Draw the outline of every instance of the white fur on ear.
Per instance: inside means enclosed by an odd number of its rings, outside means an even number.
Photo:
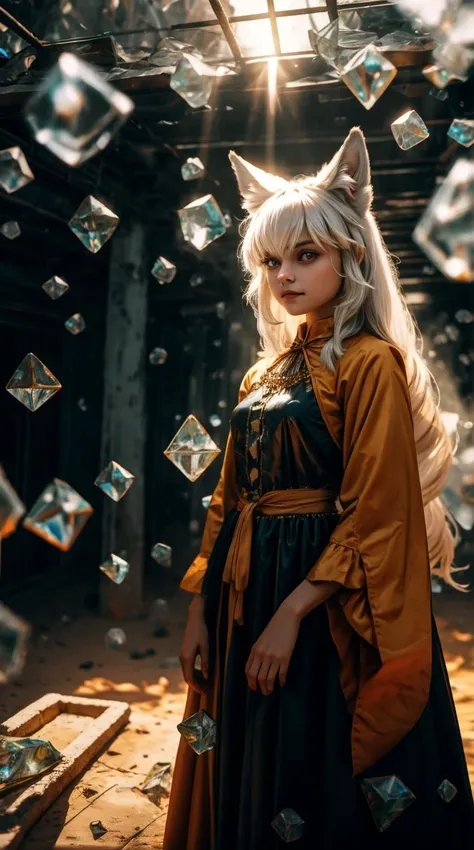
[[[242,197],[242,207],[250,213],[255,212],[272,195],[277,191],[288,186],[289,182],[283,178],[265,171],[253,165],[231,150],[229,153],[229,158],[236,177],[240,193]]]
[[[371,183],[370,163],[364,135],[360,128],[354,126],[340,148],[330,161],[322,167],[315,179],[315,184],[319,187],[328,190],[342,189],[347,193],[359,213],[363,215],[369,210],[372,202],[373,194]]]

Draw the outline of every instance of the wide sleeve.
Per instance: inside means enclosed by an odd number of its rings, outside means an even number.
[[[181,580],[179,588],[194,593],[201,593],[203,579],[206,572],[209,558],[225,517],[232,507],[236,506],[238,499],[238,491],[235,473],[235,456],[231,428],[228,435],[219,479],[210,501],[200,546],[200,550]],[[238,395],[238,404],[243,400],[250,390],[252,373],[252,367],[244,377],[240,385]]]
[[[328,544],[305,578],[311,580],[337,581],[342,586],[330,604],[333,632],[342,659],[349,647],[350,635],[343,636],[344,626],[372,645],[371,669],[361,669],[353,734],[353,753],[356,772],[390,749],[416,722],[428,698],[431,670],[431,590],[429,557],[422,495],[417,462],[410,398],[403,356],[396,346],[375,338],[373,342],[349,358],[336,383],[338,399],[343,415],[343,475],[339,496],[342,512]]]

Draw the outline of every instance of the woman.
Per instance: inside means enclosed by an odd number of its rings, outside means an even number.
[[[474,836],[473,802],[455,709],[431,606],[431,567],[459,591],[466,588],[454,582],[452,521],[439,499],[453,456],[431,389],[431,376],[421,356],[417,334],[371,211],[370,165],[362,132],[355,127],[333,159],[316,175],[289,181],[266,173],[231,152],[230,157],[247,212],[240,255],[251,279],[246,294],[256,314],[264,355],[245,375],[234,412],[219,482],[211,500],[200,552],[179,585],[193,594],[180,658],[189,688],[184,720],[204,708],[216,722],[216,745],[198,756],[182,736],[179,742],[163,850],[275,850],[291,839],[303,850],[420,847],[465,849]],[[199,680],[193,671],[199,653],[203,672]]]

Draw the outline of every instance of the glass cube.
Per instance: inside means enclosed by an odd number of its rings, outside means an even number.
[[[62,386],[49,369],[30,351],[24,358],[6,385],[7,391],[28,409],[33,412],[37,410],[57,392]]]
[[[69,289],[69,285],[63,279],[56,275],[54,275],[42,284],[42,289],[49,295],[52,300],[56,300],[62,296]]]
[[[357,53],[341,71],[341,78],[358,100],[367,110],[371,109],[388,87],[397,73],[396,67],[372,44]]]
[[[181,173],[184,181],[189,181],[197,179],[203,176],[205,172],[205,168],[200,158],[197,157],[193,158],[188,158],[185,163],[181,166]]]
[[[221,451],[195,416],[191,413],[183,423],[164,452],[165,456],[192,482],[198,479],[218,455]]]
[[[64,325],[67,330],[73,335],[77,335],[85,329],[86,325],[84,319],[80,313],[74,313],[69,319],[65,321]]]
[[[454,119],[449,127],[447,135],[460,144],[468,148],[474,144],[474,119]]]
[[[172,564],[172,547],[164,543],[158,542],[153,547],[151,551],[151,557],[159,564],[166,568],[170,568]]]
[[[288,807],[281,810],[271,823],[272,828],[276,831],[280,838],[285,842],[292,842],[301,838],[304,833],[305,821],[296,813],[294,809]]]
[[[422,142],[429,137],[429,131],[420,115],[414,110],[409,110],[397,119],[391,125],[391,129],[396,142],[402,150],[408,150]]]
[[[0,151],[0,185],[3,190],[10,194],[17,191],[35,179],[27,161],[20,147],[14,146]]]
[[[203,250],[213,241],[226,233],[226,223],[222,212],[214,197],[209,194],[190,202],[184,209],[178,210],[182,232],[185,240],[190,242],[197,250]]]
[[[90,194],[80,205],[70,220],[69,225],[71,230],[90,252],[97,253],[112,236],[119,222],[119,217]]]
[[[176,275],[176,266],[165,258],[160,256],[157,259],[154,264],[151,272],[160,284],[171,283]]]
[[[68,483],[56,478],[47,486],[36,501],[23,522],[23,526],[56,547],[63,551],[69,550],[83,529],[87,521],[93,512],[92,506],[76,492]]]
[[[216,738],[216,724],[214,720],[204,708],[192,715],[177,725],[177,729],[189,744],[195,753],[200,754],[209,750],[215,746]]]

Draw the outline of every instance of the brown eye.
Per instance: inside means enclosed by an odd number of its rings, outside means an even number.
[[[318,256],[316,252],[307,250],[308,251],[303,251],[300,255],[299,259],[301,259],[308,256],[309,254],[310,259],[314,258],[314,257]]]

